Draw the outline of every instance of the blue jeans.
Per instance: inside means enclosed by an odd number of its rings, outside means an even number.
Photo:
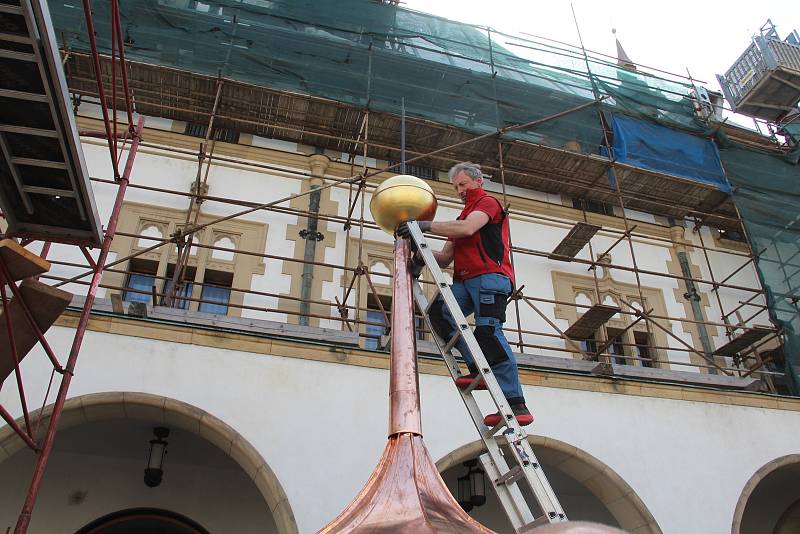
[[[510,403],[525,402],[519,380],[516,359],[502,330],[502,326],[505,321],[506,300],[512,291],[511,281],[506,277],[495,272],[460,281],[455,281],[451,287],[458,305],[465,316],[474,313],[476,338],[489,363],[504,394]],[[468,366],[475,368],[474,361],[463,337],[455,344]],[[449,327],[449,333],[444,340],[450,339],[456,330],[456,323],[446,307],[441,307],[441,314]],[[447,330],[445,324],[441,330]]]

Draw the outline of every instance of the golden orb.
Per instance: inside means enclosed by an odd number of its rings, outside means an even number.
[[[408,175],[399,175],[384,181],[375,191],[370,202],[370,210],[374,219],[378,226],[389,234],[393,234],[398,225],[411,219],[420,220],[433,220],[437,209],[437,201],[431,187],[421,179]]]

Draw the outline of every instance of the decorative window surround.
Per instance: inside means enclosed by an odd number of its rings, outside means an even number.
[[[205,271],[210,270],[232,274],[232,287],[245,291],[250,289],[253,274],[265,274],[264,259],[257,256],[200,248],[194,248],[186,264],[195,270],[191,298],[200,300]],[[129,202],[123,204],[117,230],[122,233],[155,235],[153,228],[166,238],[185,225],[186,210]],[[203,229],[195,234],[194,243],[211,246],[215,245],[255,252],[265,251],[267,224],[237,219],[232,219]],[[166,277],[169,266],[177,262],[177,248],[173,245],[165,245],[137,257],[155,262],[157,266],[156,277]],[[145,239],[117,235],[112,243],[111,251],[122,257],[146,248],[157,242]],[[240,316],[244,295],[243,291],[231,291],[227,315]],[[105,271],[102,283],[123,288],[127,282],[125,273]],[[218,216],[201,212],[196,223],[203,224],[213,221]],[[200,303],[192,300],[187,307],[192,311],[197,311]],[[164,292],[165,280],[157,280],[158,293]],[[126,262],[118,270],[129,270],[130,262]],[[122,293],[118,290],[109,290],[109,294]]]
[[[643,304],[636,285],[615,281],[606,268],[598,265],[598,278],[597,283],[601,303],[618,305],[624,312],[631,310],[621,302],[620,297],[635,306],[640,305],[646,309],[653,308],[653,314],[666,316],[666,306],[662,290],[642,286]],[[594,280],[592,276],[553,271],[552,276],[555,299],[559,301],[583,303],[589,305],[597,303]],[[577,307],[556,304],[554,314],[557,319],[566,320],[570,325],[577,321],[581,313]],[[631,315],[617,313],[604,326],[616,330],[626,329],[635,319]],[[647,334],[647,327],[643,319],[620,337],[620,342],[631,345],[635,344],[635,332]],[[652,367],[670,368],[662,349],[651,349]],[[652,337],[651,344],[662,347],[668,346],[667,337],[660,329],[651,328]],[[625,346],[625,356],[635,356],[632,346]],[[642,366],[641,361],[628,359],[628,365]],[[581,359],[582,354],[575,352],[572,358]],[[664,321],[662,326],[670,330],[670,325]],[[605,328],[601,339],[606,341]],[[598,338],[598,347],[604,343]]]
[[[391,298],[394,262],[394,248],[392,243],[363,240],[361,248],[362,260],[370,275],[370,279],[377,295]],[[361,290],[358,305],[362,312],[360,320],[366,320],[365,310],[369,307],[377,306],[372,296],[372,290],[366,280],[362,280]],[[347,244],[348,248],[349,267],[354,268],[358,266],[358,241],[357,237],[352,237]],[[428,299],[432,298],[435,290],[432,284],[423,284],[424,293]],[[350,281],[350,276],[342,278],[342,289],[346,288]],[[354,299],[356,294],[355,285],[348,304],[354,306]],[[423,282],[431,276],[424,270],[420,278]],[[358,332],[366,333],[366,325],[361,324]],[[417,339],[428,339],[431,334],[427,333]]]

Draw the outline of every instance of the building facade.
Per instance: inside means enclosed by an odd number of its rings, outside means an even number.
[[[252,125],[233,105],[246,89],[226,79],[205,77],[203,91],[173,81],[183,92],[159,109],[147,100],[153,86],[135,86],[146,123],[109,255],[29,532],[85,532],[115,524],[143,528],[171,525],[175,532],[316,532],[343,510],[363,486],[378,461],[386,439],[388,368],[386,313],[390,309],[393,238],[376,227],[369,211],[370,195],[381,182],[397,173],[398,147],[382,140],[400,133],[396,114],[368,110],[346,117],[347,101],[326,100],[319,109],[337,109],[327,134],[300,117],[296,95],[274,89],[285,101],[267,121],[251,99]],[[449,165],[468,158],[485,166],[488,191],[508,206],[518,291],[509,306],[505,333],[517,355],[525,397],[535,419],[528,436],[568,516],[617,526],[633,533],[789,533],[800,525],[800,445],[800,405],[780,364],[782,347],[742,225],[728,224],[727,197],[699,196],[697,183],[624,163],[602,191],[583,179],[587,168],[605,179],[607,169],[585,137],[563,137],[556,126],[537,141],[500,138],[423,159],[425,140],[436,134],[437,147],[453,147],[479,134],[466,128],[450,130],[418,118],[409,122],[410,157],[422,157],[406,170],[425,179],[439,198],[437,219],[454,219],[462,208],[445,175]],[[481,454],[483,448],[421,317],[418,336],[424,441],[454,495],[468,462]],[[40,280],[74,293],[73,305],[47,333],[52,347],[69,347],[86,290],[86,260],[78,248],[54,242],[47,255],[53,266]],[[15,525],[36,457],[7,425],[0,429],[0,528]],[[45,429],[53,406],[53,371],[45,352],[38,346],[20,364],[33,426]],[[116,193],[106,142],[85,134],[81,140],[101,221],[109,218]],[[84,133],[103,130],[102,114],[83,84],[80,50],[69,58],[78,127]],[[169,428],[162,483],[149,488],[142,479],[155,426]],[[512,532],[487,479],[486,502],[469,513],[496,532]],[[18,384],[8,377],[0,390],[0,402],[16,417],[23,415]],[[207,124],[180,119],[170,108],[206,109]],[[587,227],[595,232],[568,254],[558,247]],[[522,168],[523,154],[503,146],[531,146],[532,167]],[[602,304],[613,312],[595,324],[584,319]],[[335,141],[330,134],[342,123],[361,125]],[[743,333],[762,330],[757,340],[730,349]],[[215,88],[224,105],[207,101],[207,87]],[[159,6],[205,13],[198,5]],[[164,86],[171,71],[161,64]],[[189,67],[186,80],[202,76]],[[729,128],[731,136],[751,136]]]

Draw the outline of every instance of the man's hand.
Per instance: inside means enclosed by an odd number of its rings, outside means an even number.
[[[405,239],[410,237],[410,231],[407,222],[402,222],[398,227],[395,232],[395,237]],[[422,233],[429,231],[432,223],[429,221],[416,221]]]

